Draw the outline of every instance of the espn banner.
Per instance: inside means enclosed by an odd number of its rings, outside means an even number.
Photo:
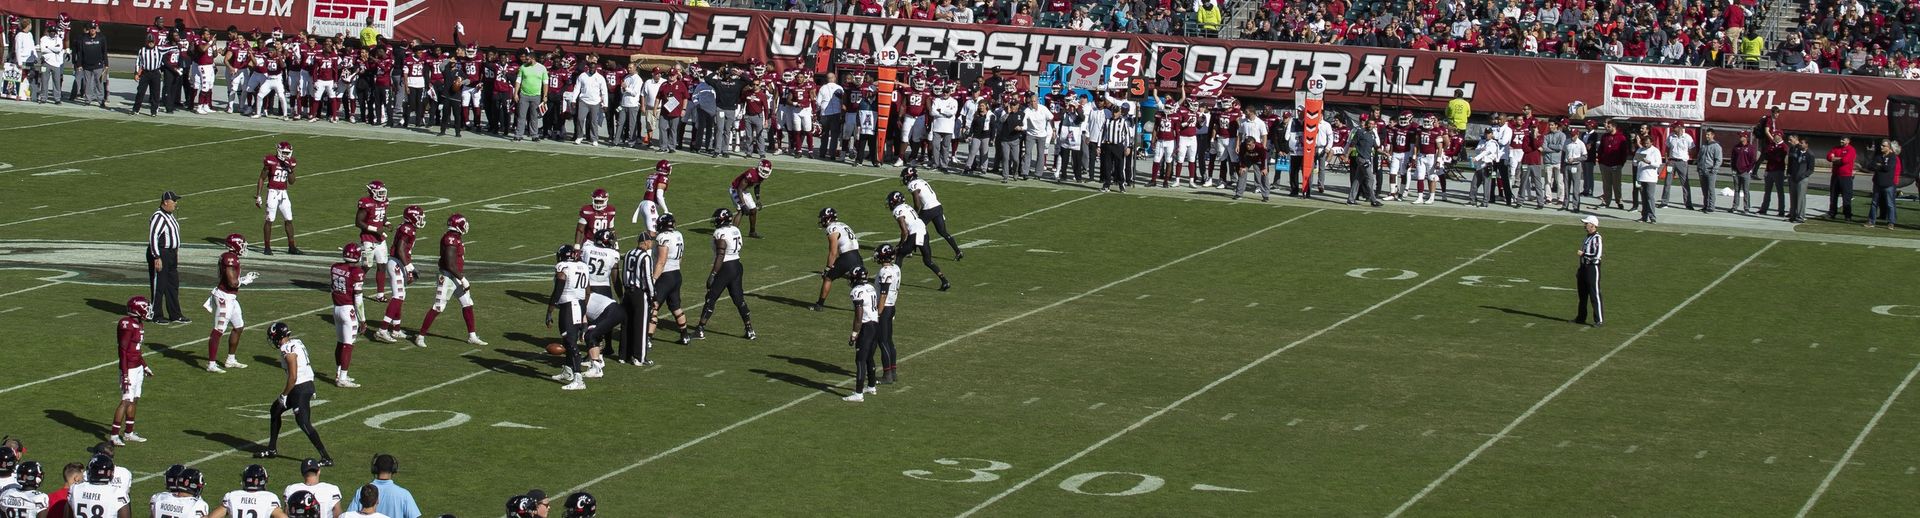
[[[1773,105],[1783,108],[1782,126],[1796,131],[1884,136],[1889,96],[1920,95],[1920,81],[1862,77],[1635,65],[1633,69],[1687,71],[1647,77],[1704,76],[1702,85],[1678,84],[1649,95],[1638,81],[1618,90],[1609,81],[1609,63],[1375,48],[1139,35],[717,8],[689,8],[658,3],[605,0],[7,0],[0,9],[33,18],[52,18],[65,11],[77,19],[146,25],[155,17],[184,18],[189,26],[313,29],[323,35],[354,34],[371,19],[375,27],[399,37],[450,43],[455,22],[464,23],[469,41],[485,47],[552,49],[620,54],[662,54],[731,62],[754,58],[795,66],[821,34],[831,34],[841,47],[862,53],[882,49],[933,59],[951,59],[962,51],[978,52],[986,69],[1038,74],[1050,64],[1066,63],[1078,46],[1101,47],[1112,53],[1140,53],[1146,58],[1144,79],[1197,81],[1210,72],[1226,74],[1226,94],[1285,101],[1311,77],[1326,81],[1326,102],[1440,110],[1455,95],[1469,100],[1478,112],[1519,112],[1522,106],[1561,107],[1576,99],[1592,106],[1612,104],[1624,96],[1644,110],[1678,97],[1703,100],[1694,120],[1727,124],[1753,124]]]
[[[1700,68],[1610,64],[1605,64],[1606,70],[1602,102],[1589,108],[1588,116],[1643,118],[1648,119],[1700,121],[1705,119],[1703,88],[1706,84],[1707,70]]]

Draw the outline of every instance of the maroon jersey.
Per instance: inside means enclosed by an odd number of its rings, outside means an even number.
[[[519,69],[518,65],[502,63],[493,65],[492,71],[494,92],[502,94],[511,92],[514,88]]]
[[[360,229],[360,239],[364,242],[378,243],[384,240],[382,232],[387,222],[386,213],[388,202],[376,200],[370,197],[364,197],[358,200],[357,212],[360,216],[356,224]],[[368,231],[369,226],[374,231]]]
[[[587,225],[586,234],[590,238],[601,230],[609,230],[613,228],[616,217],[616,209],[610,204],[603,208],[595,209],[592,204],[586,204],[579,209],[579,224]]]
[[[1178,135],[1182,137],[1193,137],[1198,135],[1198,120],[1199,114],[1187,109],[1183,108],[1174,114],[1174,118],[1178,131]]]
[[[194,51],[195,65],[208,66],[215,64],[215,60],[212,43],[205,41],[198,41],[193,45]]]
[[[1413,128],[1407,126],[1395,125],[1388,127],[1385,131],[1385,135],[1392,152],[1397,153],[1406,153],[1411,149]]]
[[[689,90],[684,82],[669,80],[661,84],[657,95],[665,115],[670,118],[682,117],[685,113]]]
[[[1342,148],[1348,145],[1352,129],[1344,127],[1334,128],[1334,132],[1332,146]]]
[[[472,58],[461,58],[459,61],[460,71],[465,80],[467,85],[478,85],[482,81],[484,76],[482,71],[481,62]]]
[[[377,87],[384,88],[389,88],[392,84],[392,73],[394,66],[394,62],[392,58],[388,57],[371,59],[368,65],[369,70],[373,75],[373,81]]]
[[[284,50],[287,61],[287,69],[291,71],[300,71],[307,69],[307,64],[310,54],[305,47],[304,43],[299,40],[293,40],[282,46]]]
[[[264,74],[267,70],[268,55],[264,52],[256,52],[251,55],[249,63],[251,72],[258,74]]]
[[[417,227],[410,225],[402,225],[397,228],[393,239],[389,244],[389,259],[396,261],[402,265],[411,264],[414,245],[417,238]]]
[[[222,254],[218,263],[218,272],[216,275],[220,277],[217,288],[220,290],[230,294],[237,294],[239,287],[238,278],[226,278],[224,273],[230,269],[237,269],[240,265],[240,256],[232,251],[229,251]]]
[[[553,68],[549,70],[547,85],[549,94],[563,92],[571,88],[572,71],[564,68]]]
[[[1154,134],[1157,141],[1170,141],[1174,140],[1177,132],[1177,122],[1171,114],[1162,112],[1156,115],[1153,127]]]
[[[271,190],[287,190],[296,165],[295,159],[291,158],[283,159],[276,155],[266,155],[263,160],[263,167],[269,171],[267,183],[267,188]]]
[[[760,115],[766,111],[767,103],[769,99],[766,93],[761,91],[756,91],[746,97],[745,111],[748,116],[756,116]]]
[[[752,167],[736,176],[731,183],[731,188],[736,191],[744,191],[753,187],[761,183],[764,179],[758,167]]]
[[[1217,110],[1214,115],[1213,127],[1216,137],[1225,138],[1231,138],[1236,134],[1240,119],[1242,115],[1238,109]]]
[[[1437,128],[1429,128],[1416,130],[1416,139],[1414,146],[1417,153],[1421,155],[1435,155],[1438,151],[1439,141],[1445,137],[1441,130]]]
[[[254,52],[250,44],[243,40],[232,40],[227,42],[228,66],[235,69],[243,69],[248,67],[251,63],[250,59]]]
[[[450,249],[451,253],[441,258],[442,264],[455,273],[460,273],[464,271],[464,244],[461,234],[450,230],[443,235],[441,242],[442,246]]]
[[[668,186],[668,176],[659,173],[655,173],[648,178],[646,191],[643,196],[643,199],[657,204],[660,200],[663,192]]]
[[[404,71],[404,75],[409,78],[413,78],[417,77],[424,78],[426,75],[428,65],[427,60],[421,58],[409,56],[405,58]]]
[[[343,262],[333,264],[330,271],[330,292],[333,305],[338,306],[353,306],[359,294],[364,278],[364,270],[359,264]]]
[[[132,316],[125,316],[117,324],[118,351],[120,367],[123,371],[135,369],[145,366],[141,348],[144,338],[144,327],[140,318]]]
[[[331,53],[319,53],[313,56],[312,61],[310,65],[314,81],[334,81],[338,79],[339,69],[339,64],[337,59]]]
[[[905,114],[909,117],[921,117],[926,113],[928,104],[932,97],[923,91],[917,90],[909,90],[903,94],[903,103],[905,107]]]

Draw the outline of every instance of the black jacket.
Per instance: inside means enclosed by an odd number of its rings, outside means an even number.
[[[1020,112],[1001,109],[994,112],[994,123],[996,127],[996,142],[1009,142],[1021,140],[1024,136],[1023,120]]]
[[[108,58],[103,37],[91,37],[84,35],[79,35],[76,39],[73,49],[77,64],[84,69],[96,69],[108,66]]]
[[[1791,148],[1788,155],[1788,170],[1789,178],[1796,181],[1804,180],[1812,176],[1815,167],[1812,157],[1805,148]]]
[[[1873,172],[1873,187],[1878,188],[1887,188],[1896,186],[1897,174],[1901,174],[1899,156],[1882,154],[1876,156],[1866,164],[1868,170]]]

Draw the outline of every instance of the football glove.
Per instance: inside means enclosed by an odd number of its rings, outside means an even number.
[[[255,204],[256,208],[263,207],[263,199],[257,195],[255,199]]]
[[[464,277],[462,277],[458,279],[459,286],[463,289],[469,289],[470,285],[469,281]]]
[[[249,272],[242,276],[238,281],[241,286],[249,285],[258,278],[258,272]]]

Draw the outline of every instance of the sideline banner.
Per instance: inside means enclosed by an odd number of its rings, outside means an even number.
[[[755,58],[796,67],[810,44],[825,34],[853,53],[892,49],[906,56],[945,60],[964,52],[978,53],[984,69],[1039,74],[1050,64],[1067,62],[1079,46],[1103,48],[1108,55],[1137,53],[1149,58],[1142,72],[1158,79],[1197,81],[1211,73],[1226,74],[1225,94],[1278,101],[1288,100],[1313,77],[1325,81],[1325,102],[1440,111],[1455,96],[1471,101],[1474,111],[1518,113],[1522,106],[1559,107],[1577,99],[1591,106],[1613,104],[1624,96],[1636,110],[1677,110],[1672,95],[1698,97],[1703,107],[1681,111],[1696,120],[1725,124],[1752,124],[1774,106],[1782,108],[1781,126],[1793,131],[1885,136],[1888,99],[1894,95],[1920,96],[1920,81],[1852,76],[1612,64],[1604,62],[1374,48],[1124,34],[719,8],[689,8],[658,3],[605,0],[10,0],[0,10],[36,18],[52,18],[64,10],[75,18],[147,26],[155,17],[184,19],[188,27],[313,29],[325,36],[354,35],[370,16],[376,28],[397,38],[451,43],[454,22],[464,23],[468,40],[484,47],[551,49],[621,55],[647,53],[734,62]],[[1647,92],[1637,78],[1615,93],[1623,70],[1662,80],[1689,77],[1702,82],[1694,90]]]

